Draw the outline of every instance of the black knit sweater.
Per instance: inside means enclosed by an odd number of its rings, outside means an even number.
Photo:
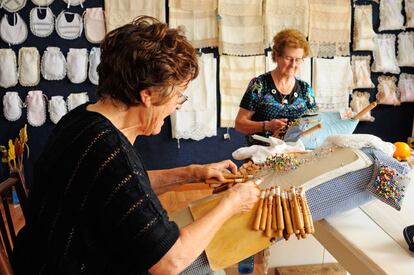
[[[54,130],[35,167],[34,180],[29,197],[29,215],[24,229],[20,232],[13,256],[13,263],[18,274],[143,274],[168,251],[178,238],[179,232],[177,225],[169,220],[166,212],[161,205],[150,185],[149,179],[140,157],[126,138],[114,127],[112,123],[100,114],[87,111],[86,104],[77,108],[62,118]]]

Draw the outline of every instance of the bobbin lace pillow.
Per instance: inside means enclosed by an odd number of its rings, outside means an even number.
[[[397,79],[395,76],[380,76],[378,79],[378,83],[379,83],[377,88],[378,90],[376,97],[378,104],[390,105],[394,105],[395,106],[400,105],[400,101],[399,96],[397,89],[396,83]]]
[[[369,101],[370,95],[368,92],[364,92],[354,91],[352,95],[352,99],[350,103],[353,112],[358,113],[361,111],[371,103]],[[366,113],[358,120],[362,121],[367,121],[371,122],[375,121],[375,117],[371,116],[371,111],[370,111]]]
[[[17,69],[16,56],[15,52],[11,49],[0,49],[0,87],[7,88],[17,85],[18,81],[18,74]]]
[[[377,36],[374,40],[375,47],[373,53],[374,61],[371,68],[372,72],[378,72],[399,74],[400,70],[395,54],[395,44],[396,36],[392,34],[382,34]]]

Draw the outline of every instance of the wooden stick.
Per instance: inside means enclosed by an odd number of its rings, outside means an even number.
[[[280,193],[280,188],[281,187],[277,186],[275,192],[276,190],[276,208],[277,226],[277,237],[282,237],[283,235],[283,229],[285,228],[284,224],[283,213],[281,202]]]
[[[286,192],[282,192],[281,195],[281,200],[283,208],[284,219],[285,223],[284,237],[287,241],[292,233],[293,234],[292,220],[291,219],[289,206],[287,200],[287,196]]]
[[[291,211],[290,215],[291,215],[292,224],[293,228],[293,232],[298,238],[299,232],[300,234],[299,226],[297,222],[298,222],[296,218],[295,217],[295,210],[292,193],[291,191],[288,191],[289,202],[289,206]]]
[[[223,175],[225,179],[242,179],[246,180],[254,178],[253,177],[253,175],[245,175],[247,176],[240,174],[234,174],[226,172],[223,172]]]
[[[235,179],[225,179],[224,181],[220,181],[216,179],[209,179],[205,180],[205,183],[210,185],[219,184],[229,184],[240,183],[246,181],[242,178],[239,178]]]
[[[302,235],[305,233],[304,226],[303,218],[302,217],[300,207],[297,199],[295,187],[291,187],[292,198],[294,206],[294,217],[296,220],[297,225],[301,235]]]
[[[273,231],[278,231],[277,226],[276,219],[277,221],[276,208],[276,191],[275,187],[272,187],[271,191],[272,191],[273,198],[272,211],[272,227]]]
[[[263,209],[261,219],[260,225],[260,229],[261,231],[265,231],[266,227],[266,224],[268,212],[268,200],[269,192],[270,191],[266,190],[264,203],[263,204]]]
[[[308,211],[307,211],[304,199],[303,200],[304,194],[303,190],[301,187],[298,191],[298,196],[302,212],[303,216],[304,224],[306,233],[311,234],[311,229],[309,217]]]
[[[308,204],[305,192],[301,188],[302,200],[305,207],[305,210],[309,220],[309,224],[310,234],[313,234],[315,231],[313,221],[312,215]]]
[[[320,123],[304,131],[299,135],[301,136],[305,136],[310,134],[322,128],[322,124]]]
[[[272,221],[274,218],[272,217],[273,201],[273,194],[270,190],[269,194],[268,203],[268,212],[266,225],[266,229],[265,233],[266,237],[271,237],[272,235]]]
[[[377,101],[376,103],[375,101],[371,103],[363,109],[353,117],[351,118],[354,120],[358,120],[362,118],[365,114],[373,109],[377,106]]]
[[[258,231],[260,227],[260,223],[261,219],[262,211],[265,195],[265,190],[261,191],[261,195],[259,200],[257,209],[256,210],[256,214],[253,227],[254,230]]]

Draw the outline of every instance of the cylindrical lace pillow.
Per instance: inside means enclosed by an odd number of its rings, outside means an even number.
[[[352,59],[351,64],[352,62],[353,79],[354,83],[353,88],[372,88],[375,86],[374,85],[371,80],[370,65],[371,56],[352,56]]]
[[[377,36],[374,40],[375,46],[373,53],[374,61],[371,68],[372,72],[378,72],[399,74],[400,70],[395,54],[395,44],[396,36],[392,34],[382,34]]]
[[[37,48],[33,47],[24,47],[19,49],[19,81],[22,86],[35,86],[39,83],[40,79],[40,56]]]
[[[62,80],[66,75],[66,62],[65,58],[63,54],[58,47],[47,47],[46,51],[43,53],[41,65],[41,70],[43,77],[47,80]]]
[[[399,66],[405,66],[414,67],[414,32],[402,32],[398,34],[398,62]]]
[[[394,105],[395,106],[400,105],[400,101],[399,96],[397,89],[396,83],[397,79],[395,76],[380,76],[378,79],[378,92],[376,96],[378,104],[390,105]]]
[[[404,29],[403,22],[404,24],[404,18],[401,12],[402,10],[402,0],[381,0],[380,3],[379,14],[380,12],[380,25],[378,29],[379,31],[392,30],[399,30]]]
[[[67,75],[69,79],[72,83],[80,83],[84,82],[87,78],[88,74],[87,67],[88,69],[88,57],[87,48],[79,49],[70,48],[68,53],[67,56]]]
[[[18,76],[17,67],[16,56],[15,52],[11,49],[0,49],[0,87],[7,88],[17,85],[18,81]]]
[[[402,73],[399,80],[398,85],[398,90],[400,94],[401,102],[414,102],[414,75],[410,74]]]
[[[370,99],[370,95],[368,92],[364,92],[355,91],[352,95],[352,99],[350,103],[353,112],[358,113],[361,111],[370,104],[369,97]],[[371,112],[369,111],[360,118],[358,119],[361,121],[367,121],[372,122],[376,119],[372,116],[371,117]]]

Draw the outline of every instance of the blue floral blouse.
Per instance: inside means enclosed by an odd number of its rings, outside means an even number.
[[[245,109],[255,112],[252,118],[253,121],[269,121],[278,118],[286,118],[289,120],[293,120],[302,116],[303,115],[317,110],[316,106],[314,93],[310,85],[304,81],[297,79],[295,85],[291,94],[285,97],[282,96],[277,89],[274,83],[270,71],[251,80],[239,106]]]

